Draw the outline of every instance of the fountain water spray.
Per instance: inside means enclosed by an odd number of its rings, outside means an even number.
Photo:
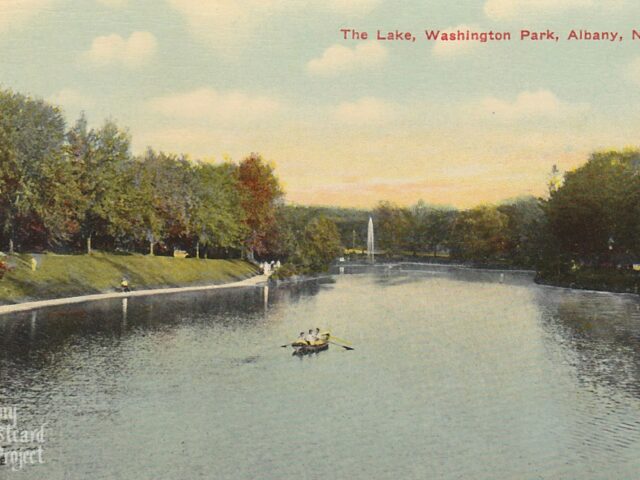
[[[374,262],[375,258],[374,257],[375,253],[374,244],[374,237],[373,222],[370,216],[368,225],[367,242],[367,256],[370,262]]]

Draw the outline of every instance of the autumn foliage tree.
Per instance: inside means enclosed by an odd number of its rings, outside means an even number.
[[[245,244],[249,258],[253,258],[254,254],[263,255],[267,252],[267,236],[276,219],[276,208],[283,197],[283,192],[274,171],[273,166],[264,161],[260,155],[252,154],[239,163],[238,175],[242,197],[241,203],[245,213],[245,223],[247,227],[248,234]]]

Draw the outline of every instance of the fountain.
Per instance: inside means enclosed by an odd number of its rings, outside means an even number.
[[[375,253],[374,244],[374,239],[373,222],[370,216],[368,225],[367,242],[367,256],[369,261],[373,263],[375,259],[374,257]]]

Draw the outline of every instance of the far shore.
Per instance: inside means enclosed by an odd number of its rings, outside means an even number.
[[[32,310],[45,307],[82,303],[101,300],[123,298],[149,296],[178,293],[243,287],[256,286],[262,284],[266,284],[269,278],[268,275],[261,274],[239,281],[224,284],[197,286],[165,288],[150,289],[127,292],[115,292],[62,298],[27,302],[0,306],[0,315]]]
[[[335,264],[338,266],[347,266],[351,267],[358,266],[382,266],[405,265],[424,265],[436,267],[465,269],[470,270],[478,270],[509,273],[518,273],[535,274],[536,270],[512,266],[489,264],[475,264],[455,263],[451,261],[436,261],[422,260],[418,261],[414,260],[393,260],[381,259],[369,264],[366,260],[358,261],[347,261]]]
[[[394,260],[382,258],[372,264],[365,261],[347,261],[343,263],[338,263],[337,266],[354,267],[376,266],[381,267],[388,267],[404,265],[418,265],[435,267],[452,268],[502,273],[521,274],[531,275],[534,283],[544,287],[564,289],[596,293],[605,293],[638,296],[640,292],[639,286],[640,276],[628,272],[621,278],[620,272],[613,272],[604,270],[592,272],[595,278],[561,279],[546,278],[535,270],[495,264],[474,264],[454,263],[446,259],[440,259],[436,261],[422,260],[418,261],[412,260]]]

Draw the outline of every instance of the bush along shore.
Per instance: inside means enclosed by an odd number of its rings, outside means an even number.
[[[90,255],[18,254],[6,256],[2,259],[7,269],[0,273],[0,305],[12,304],[32,301],[118,291],[123,278],[127,279],[128,283],[133,290],[219,284],[237,281],[259,274],[258,268],[251,263],[241,260],[213,260],[165,257],[135,254],[113,254],[95,251]]]
[[[616,269],[590,268],[588,269],[583,269],[573,272],[558,273],[538,272],[535,278],[536,283],[546,285],[577,289],[603,291],[637,294],[640,292],[640,272],[627,269]]]

